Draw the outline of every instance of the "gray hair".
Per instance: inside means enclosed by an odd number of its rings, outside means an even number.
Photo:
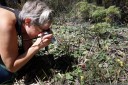
[[[19,14],[19,19],[23,21],[26,19],[24,18],[30,18],[31,20],[31,24],[34,25],[40,25],[44,24],[47,20],[49,20],[51,16],[50,16],[52,12],[52,10],[41,0],[28,0],[24,5],[20,13]]]

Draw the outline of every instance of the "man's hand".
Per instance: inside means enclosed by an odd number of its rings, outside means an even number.
[[[43,33],[38,35],[40,37],[38,38],[37,39],[32,46],[39,46],[39,49],[43,48],[47,46],[51,43],[51,40],[53,36],[54,35],[50,34],[44,35]]]

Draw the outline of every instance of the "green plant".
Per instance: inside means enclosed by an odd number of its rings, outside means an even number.
[[[104,33],[108,31],[110,31],[110,29],[111,25],[108,23],[105,22],[101,23],[97,23],[92,25],[91,28],[92,32],[95,32],[96,36],[97,35]]]
[[[106,19],[105,17],[106,22],[113,23],[115,23],[119,18],[120,20],[121,16],[119,8],[115,6],[110,6],[110,7],[106,9]]]
[[[77,3],[76,3],[74,7],[73,5],[73,8],[70,13],[71,16],[75,16],[75,19],[77,16],[77,18],[85,20],[89,19],[89,4],[85,1],[81,1]]]
[[[97,8],[91,15],[92,19],[96,22],[103,22],[106,15],[106,11],[104,7],[97,7]]]

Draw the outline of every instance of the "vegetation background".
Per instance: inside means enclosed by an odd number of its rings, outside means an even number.
[[[128,26],[128,0],[45,0],[46,3],[53,9],[55,14],[54,19],[52,26],[55,37],[57,41],[49,45],[46,49],[42,49],[25,67],[18,72],[19,74],[14,84],[20,84],[22,83],[26,84],[37,83],[43,85],[94,85],[105,84],[109,85],[122,84],[128,84]],[[1,0],[0,3],[7,6],[18,9],[21,9],[26,0]]]

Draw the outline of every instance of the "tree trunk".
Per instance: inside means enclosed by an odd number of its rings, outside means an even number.
[[[96,0],[96,4],[99,6],[102,6],[102,0]]]

